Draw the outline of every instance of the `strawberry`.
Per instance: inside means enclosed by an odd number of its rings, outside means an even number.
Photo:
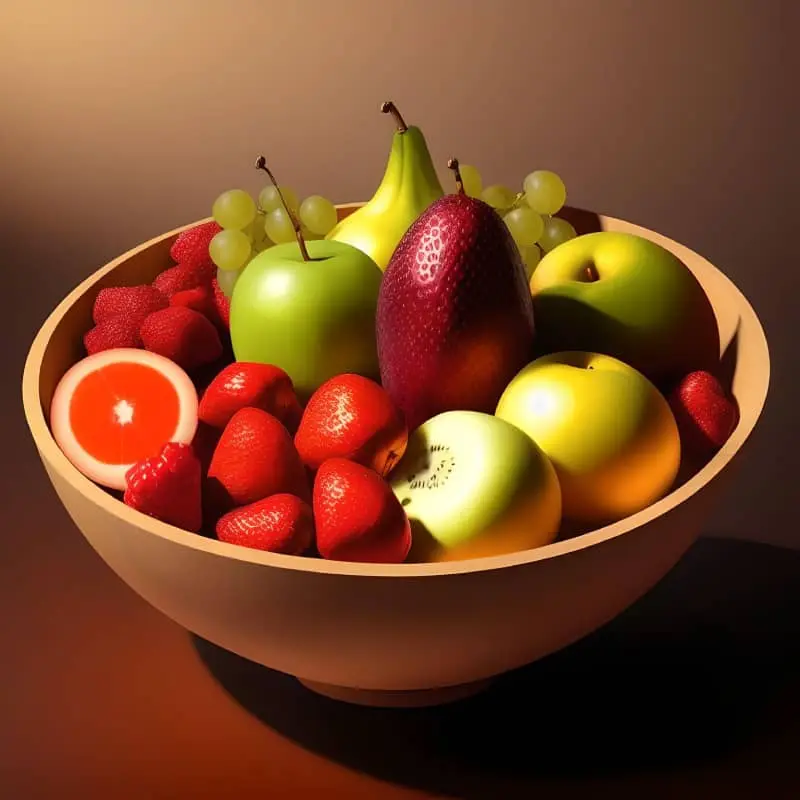
[[[229,328],[230,324],[230,299],[224,293],[215,276],[212,281],[212,288],[214,300],[218,314],[225,328]]]
[[[199,419],[213,427],[224,428],[236,412],[245,407],[259,408],[279,419],[291,434],[295,431],[302,411],[289,376],[285,371],[273,365],[247,362],[235,362],[222,369],[210,383],[202,396],[198,411]]]
[[[181,306],[190,308],[202,314],[213,323],[218,324],[220,322],[212,290],[210,286],[200,285],[193,288],[180,291],[173,294],[169,299],[168,304],[174,306]]]
[[[311,548],[314,535],[312,510],[308,504],[291,494],[283,493],[273,495],[229,512],[218,520],[215,528],[217,537],[220,541],[270,552],[292,555],[302,555]]]
[[[88,354],[91,355],[106,350],[117,348],[142,348],[142,342],[139,332],[141,319],[137,317],[129,317],[125,315],[118,315],[105,320],[89,330],[84,336],[83,341]]]
[[[328,559],[374,563],[399,563],[405,560],[411,548],[411,531],[408,519],[400,503],[385,480],[375,471],[347,459],[331,458],[323,463],[317,472],[313,490],[313,511],[316,525],[317,545],[320,556]]]
[[[126,474],[127,487],[122,500],[125,504],[156,519],[191,532],[197,532],[201,526],[201,472],[200,463],[189,445],[169,441],[158,455],[138,462]]]
[[[174,261],[178,263],[195,258],[198,254],[207,256],[211,239],[223,229],[213,220],[195,226],[184,231],[177,236],[170,249],[170,255]]]
[[[169,358],[184,369],[188,371],[212,362],[222,355],[223,348],[217,330],[210,321],[197,311],[181,306],[171,306],[147,316],[141,324],[139,332],[145,349]]]
[[[234,414],[223,431],[213,455],[208,472],[209,488],[213,493],[213,506],[222,509],[249,504],[275,494],[289,493],[308,501],[310,494],[304,468],[289,433],[279,420],[265,411],[255,408],[244,408]]]
[[[210,286],[211,280],[216,276],[217,268],[206,249],[205,253],[198,251],[187,255],[177,263],[181,269],[194,274],[203,285]]]
[[[718,379],[708,371],[695,371],[686,375],[670,394],[669,401],[677,422],[682,442],[688,448],[699,454],[707,455],[720,449],[727,440],[738,423],[739,413],[735,400],[729,396]]]
[[[203,283],[202,276],[197,272],[186,269],[179,265],[170,268],[160,273],[153,281],[152,286],[170,299],[176,293],[195,288]]]
[[[341,374],[326,381],[314,392],[303,413],[295,439],[295,446],[307,467],[314,471],[328,458],[336,457],[347,458],[369,467],[383,476],[387,475],[404,453],[407,445],[408,433],[403,416],[384,389],[374,381],[356,374]]]
[[[167,298],[155,288],[149,285],[109,287],[99,291],[93,306],[93,319],[95,324],[99,324],[113,317],[121,315],[142,319],[150,313],[165,308],[168,303]]]

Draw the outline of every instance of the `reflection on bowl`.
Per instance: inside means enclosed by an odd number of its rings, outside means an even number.
[[[764,406],[769,382],[769,353],[762,326],[747,300],[722,273],[694,252],[656,233],[619,220],[569,208],[563,212],[581,233],[599,229],[630,232],[652,239],[676,253],[698,277],[714,306],[730,371],[730,386],[740,406],[740,421],[732,436],[712,460],[654,505],[620,522],[534,550],[503,556],[437,564],[366,565],[278,555],[246,549],[182,531],[135,512],[79,474],[54,443],[45,418],[56,384],[67,369],[82,356],[82,333],[90,327],[93,298],[105,286],[148,282],[171,263],[168,250],[179,230],[162,235],[122,255],[79,285],[49,316],[30,347],[23,378],[24,409],[34,441],[51,482],[74,523],[107,564],[144,599],[190,631],[243,657],[297,677],[318,691],[355,702],[389,705],[417,705],[448,701],[469,693],[492,677],[543,657],[596,630],[641,597],[673,566],[698,536]],[[356,207],[340,206],[340,217]]]

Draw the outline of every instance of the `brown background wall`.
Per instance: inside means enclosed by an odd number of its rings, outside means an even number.
[[[381,175],[390,142],[390,124],[377,110],[380,100],[394,99],[409,121],[422,126],[438,165],[452,154],[479,166],[488,181],[515,184],[532,168],[550,167],[565,176],[571,203],[633,220],[683,241],[722,267],[750,297],[765,324],[773,351],[774,381],[769,406],[729,506],[719,512],[712,532],[800,545],[793,528],[797,448],[797,379],[791,368],[796,326],[797,252],[788,203],[790,180],[788,98],[794,96],[788,32],[798,17],[791,0],[554,0],[402,0],[303,1],[3,0],[0,15],[0,264],[8,293],[1,324],[7,350],[1,397],[6,440],[2,503],[5,537],[35,537],[39,531],[69,529],[32,449],[20,414],[19,381],[26,346],[45,315],[74,284],[117,253],[164,230],[206,215],[217,192],[235,185],[259,189],[252,158],[263,150],[281,179],[302,193],[321,192],[337,202],[368,198]]]

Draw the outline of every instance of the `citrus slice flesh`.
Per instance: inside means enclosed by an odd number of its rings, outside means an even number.
[[[142,350],[127,348],[118,348],[100,352],[79,361],[63,376],[54,393],[50,413],[51,429],[55,440],[67,458],[85,476],[106,488],[125,490],[125,472],[138,461],[158,454],[164,444],[170,441],[190,443],[196,431],[198,398],[194,385],[183,369],[165,357]]]

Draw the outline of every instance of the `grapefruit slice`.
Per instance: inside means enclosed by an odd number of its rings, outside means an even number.
[[[186,372],[166,357],[140,349],[114,348],[88,356],[69,369],[56,387],[50,409],[51,430],[55,440],[68,459],[82,474],[104,487],[120,490],[126,489],[125,473],[138,461],[157,455],[167,442],[191,443],[198,424],[198,399],[195,387]]]

